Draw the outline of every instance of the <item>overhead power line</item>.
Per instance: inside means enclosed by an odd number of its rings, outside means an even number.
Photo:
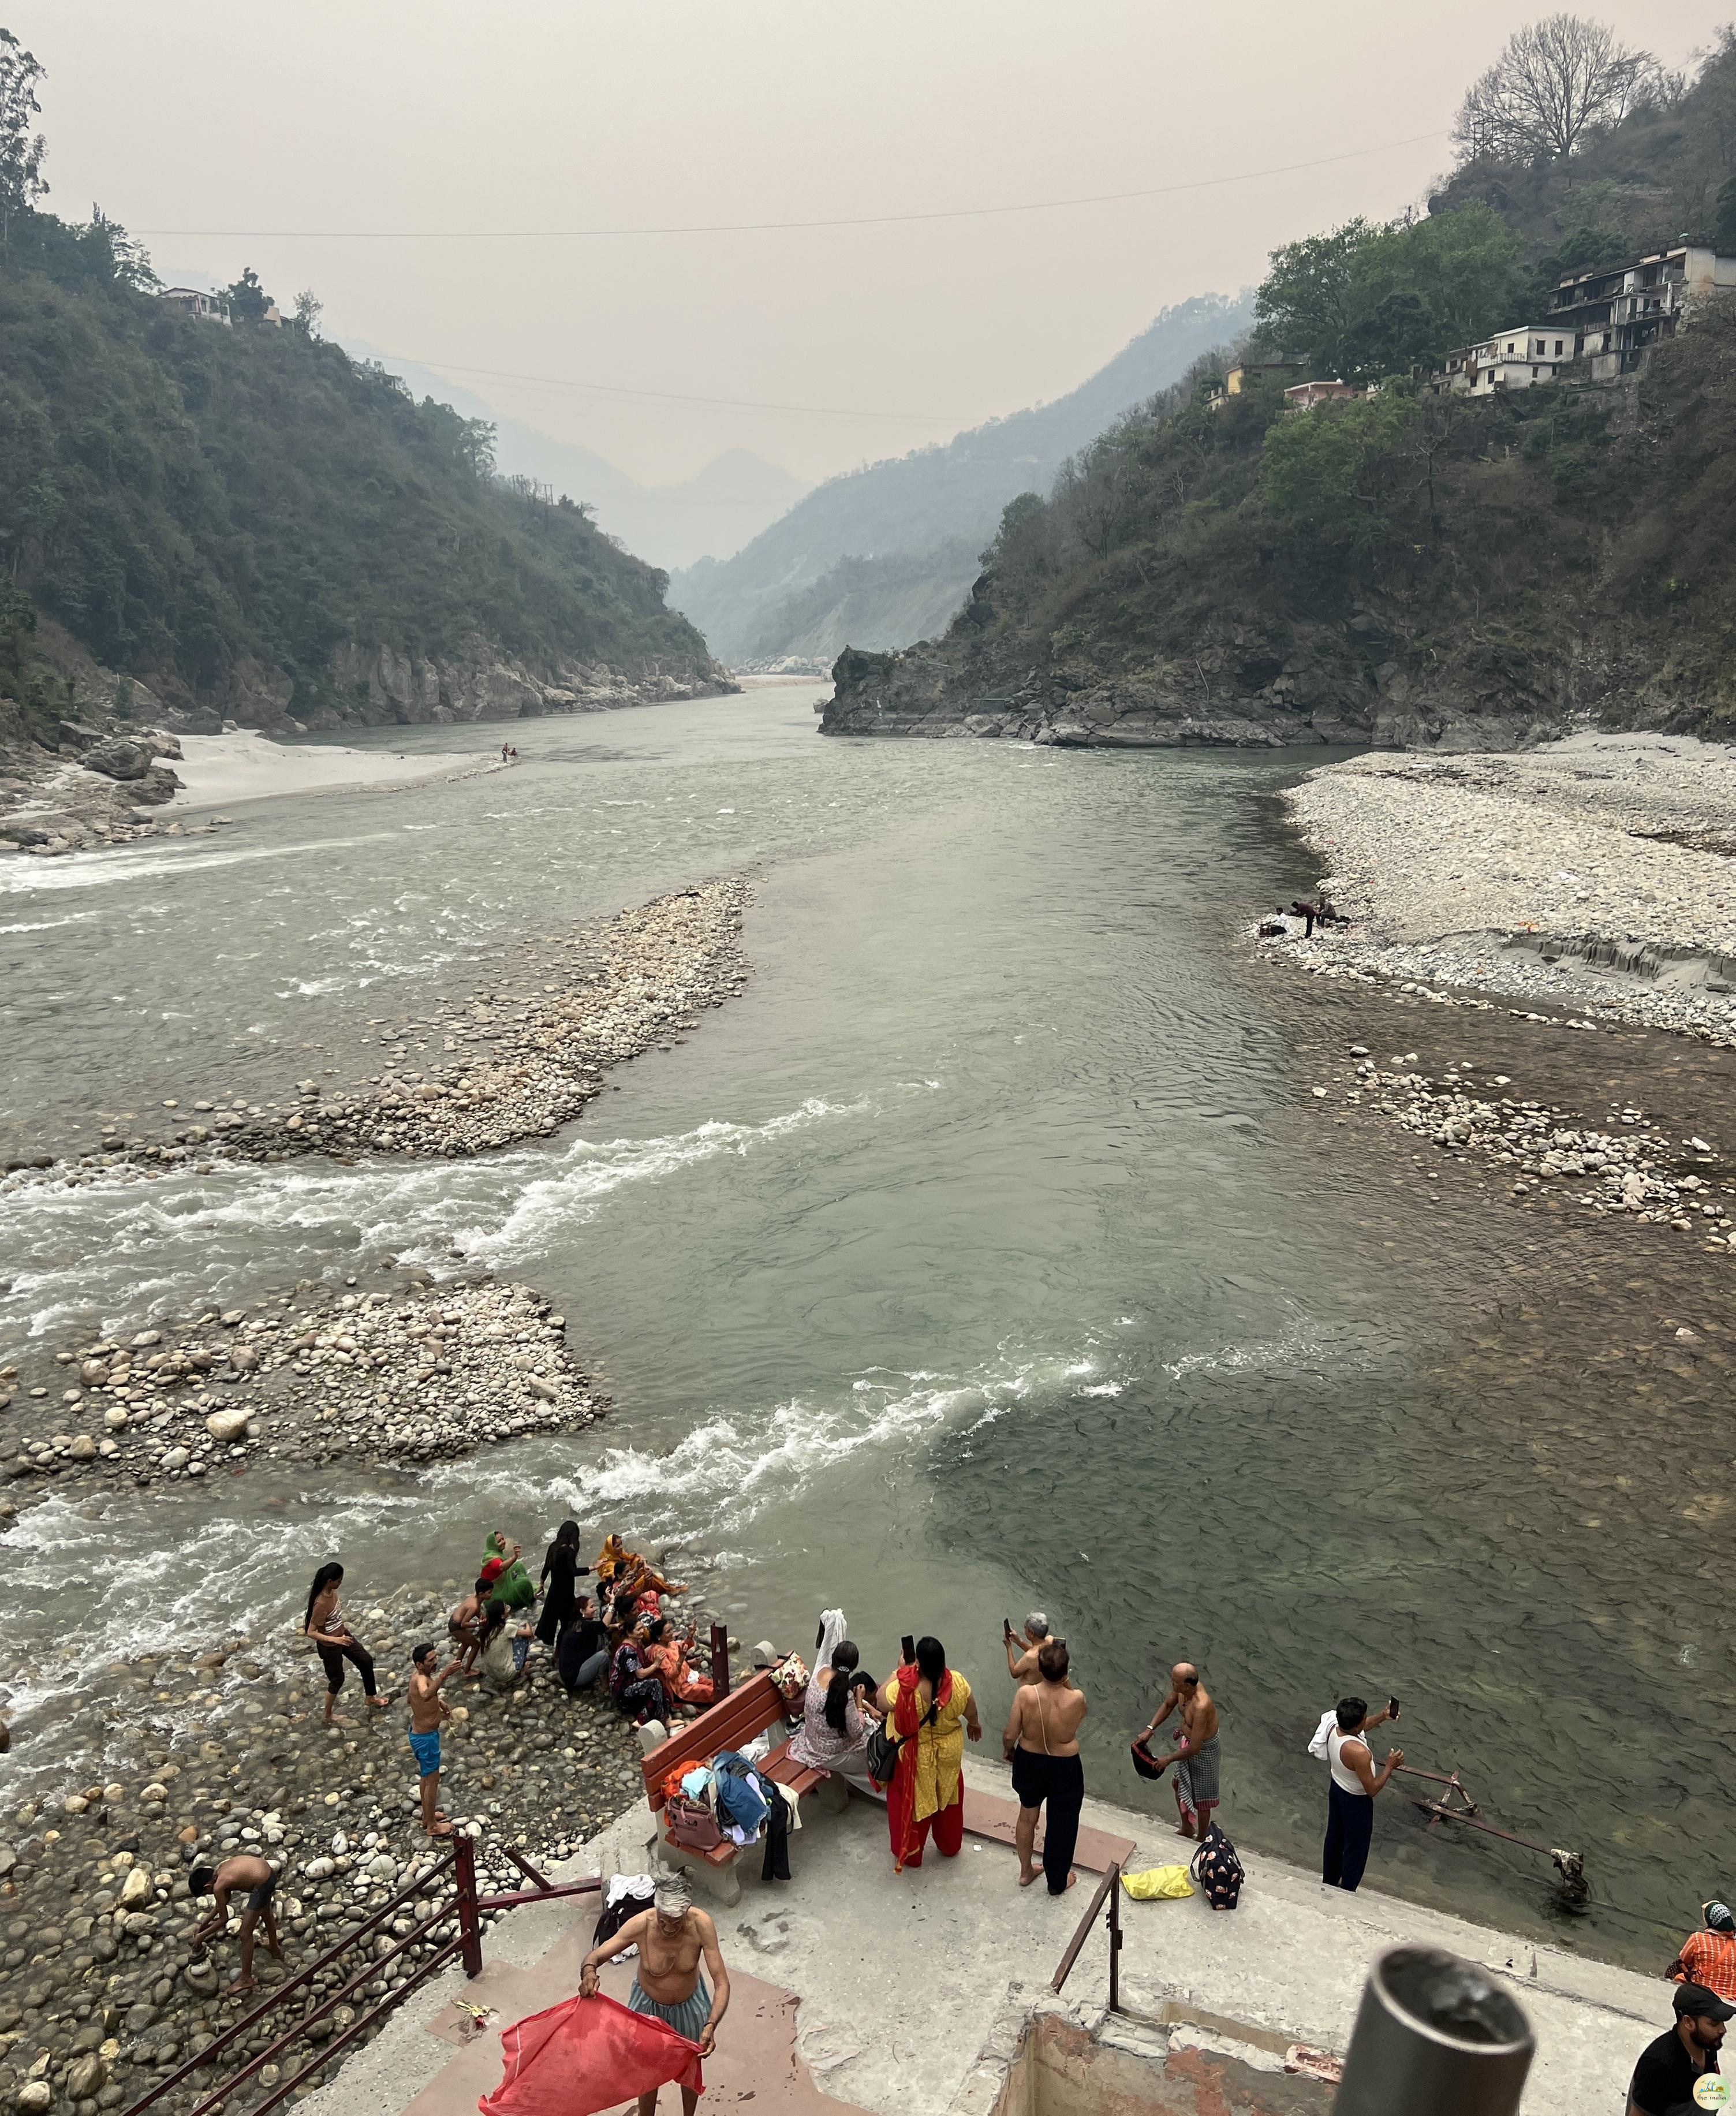
[[[709,406],[887,421],[928,422],[958,428],[971,422],[961,416],[909,412],[871,411],[703,396],[596,383],[570,378],[556,378],[473,366],[441,359],[384,353],[374,356],[380,361],[393,361],[454,373],[468,374],[586,391]]]
[[[351,241],[483,241],[647,238],[837,229],[999,217],[1144,200],[1304,172],[1447,137],[1443,129],[1329,156],[1223,176],[1125,191],[1013,204],[822,218],[742,223],[543,229],[333,229],[135,228],[132,233],[157,238]]]

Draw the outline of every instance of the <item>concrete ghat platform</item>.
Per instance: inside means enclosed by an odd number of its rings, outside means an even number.
[[[1015,1856],[994,1838],[968,1834],[961,1856],[895,1876],[881,1807],[855,1799],[836,1816],[803,1808],[804,1828],[791,1838],[792,1883],[761,1884],[756,1859],[745,1862],[741,1903],[712,1908],[737,1990],[701,2110],[743,2099],[784,2116],[838,2116],[839,2106],[885,2116],[986,2116],[1002,2086],[1023,2019],[1040,2000],[1094,1884],[1086,1878],[1060,1899],[1017,1886]],[[1618,2107],[1637,2054],[1670,2020],[1668,1985],[1364,1890],[1346,1897],[1293,1865],[1243,1852],[1248,1880],[1237,1911],[1214,1914],[1201,1898],[1142,1905],[1123,1898],[1123,2003],[1174,2044],[1250,2046],[1274,2076],[1288,2042],[1343,2051],[1371,1957],[1399,1941],[1438,1945],[1486,1964],[1509,1980],[1539,2040],[1523,2107],[1533,2112]],[[489,1938],[487,1968],[475,1985],[451,1974],[416,1996],[388,2029],[305,2104],[308,2116],[473,2115],[478,2095],[499,2080],[498,2026],[571,1993],[596,1913],[587,1899],[515,1912]],[[641,1806],[588,1847],[563,1874],[650,1871],[651,1817]],[[1132,1867],[1173,1863],[1185,1851],[1165,1819],[1087,1801],[1085,1820],[1109,1836],[1133,1841]],[[1063,1996],[1075,2017],[1090,2017],[1107,1999],[1107,1944],[1100,1930],[1082,1954]],[[462,1995],[500,2010],[481,2037],[455,2050],[452,1999]],[[1008,1796],[1006,1773],[972,1756],[966,1776],[982,1792]]]

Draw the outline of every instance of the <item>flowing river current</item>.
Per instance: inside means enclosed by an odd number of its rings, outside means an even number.
[[[1002,1714],[1001,1615],[1049,1611],[1092,1697],[1086,1761],[1094,1791],[1165,1812],[1170,1794],[1132,1777],[1124,1749],[1179,1655],[1200,1659],[1224,1715],[1225,1820],[1233,1834],[1311,1862],[1325,1806],[1324,1770],[1303,1752],[1320,1712],[1345,1690],[1403,1693],[1411,1760],[1463,1769],[1504,1824],[1585,1852],[1604,1905],[1574,1931],[1597,1951],[1650,1957],[1659,1940],[1607,1905],[1669,1917],[1702,1883],[1682,1817],[1636,1815],[1633,1684],[1692,1647],[1637,1619],[1596,1558],[1527,1557],[1503,1509],[1506,1456],[1524,1478],[1522,1431],[1477,1438],[1473,1410],[1425,1376],[1477,1296],[1470,1267],[1347,1240],[1345,1195],[1309,1125],[1288,1024],[1241,967],[1249,915],[1313,881],[1269,796],[1316,757],[1058,752],[999,743],[820,741],[811,688],[782,685],[728,699],[514,724],[516,770],[400,790],[288,798],[242,807],[219,835],[0,868],[7,1103],[57,1142],[172,1096],[278,1092],[320,1054],[359,1052],[397,1017],[483,982],[506,942],[717,873],[752,871],[749,988],[681,1045],[640,1059],[579,1123],[549,1140],[456,1164],[299,1162],[14,1194],[0,1208],[0,1352],[358,1270],[388,1253],[448,1270],[453,1254],[549,1291],[616,1404],[596,1429],[418,1471],[252,1470],[218,1488],[71,1487],[26,1510],[4,1538],[17,1734],[0,1789],[47,1782],[90,1737],[80,1671],[154,1643],[292,1625],[314,1565],[341,1552],[361,1608],[404,1577],[442,1580],[497,1521],[532,1546],[567,1512],[689,1562],[738,1633],[806,1647],[820,1606],[841,1602],[875,1672],[889,1672],[900,1632],[935,1630]],[[1486,1841],[1428,1833],[1397,1799],[1382,1802],[1371,1879],[1545,1933],[1547,1867]],[[365,744],[416,753],[498,747],[490,728],[382,730]]]

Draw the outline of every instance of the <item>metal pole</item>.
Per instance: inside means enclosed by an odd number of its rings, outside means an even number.
[[[710,1626],[710,1645],[714,1702],[719,1701],[728,1695],[730,1690],[727,1626],[714,1621]]]
[[[1119,1865],[1112,1869],[1109,1925],[1109,2010],[1113,2012],[1120,2011],[1118,1998],[1118,1958],[1123,1944],[1119,1913]]]
[[[1485,1969],[1442,1950],[1403,1945],[1385,1950],[1376,1959],[1366,1983],[1334,2105],[1338,2116],[1515,2116],[1536,2045],[1529,2024],[1517,2001]]]
[[[483,1965],[474,1840],[462,1832],[454,1840],[457,1908],[460,1930],[462,1961],[466,1976],[472,1979],[481,1973]]]

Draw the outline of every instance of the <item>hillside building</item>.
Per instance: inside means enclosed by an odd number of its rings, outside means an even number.
[[[1652,345],[1674,336],[1697,304],[1736,291],[1736,256],[1722,255],[1709,246],[1683,244],[1670,250],[1563,279],[1550,304],[1545,328],[1578,334],[1594,380],[1606,380],[1642,367]]]
[[[177,287],[164,290],[160,298],[181,306],[189,315],[216,322],[227,327],[232,324],[229,305],[226,297],[191,288]]]
[[[1453,351],[1431,380],[1435,392],[1487,397],[1499,389],[1522,389],[1557,379],[1560,370],[1578,356],[1579,347],[1577,332],[1561,325],[1515,325],[1477,344]]]
[[[1369,393],[1343,381],[1335,379],[1309,380],[1286,388],[1284,393],[1287,409],[1293,412],[1311,410],[1321,402],[1357,398]]]

